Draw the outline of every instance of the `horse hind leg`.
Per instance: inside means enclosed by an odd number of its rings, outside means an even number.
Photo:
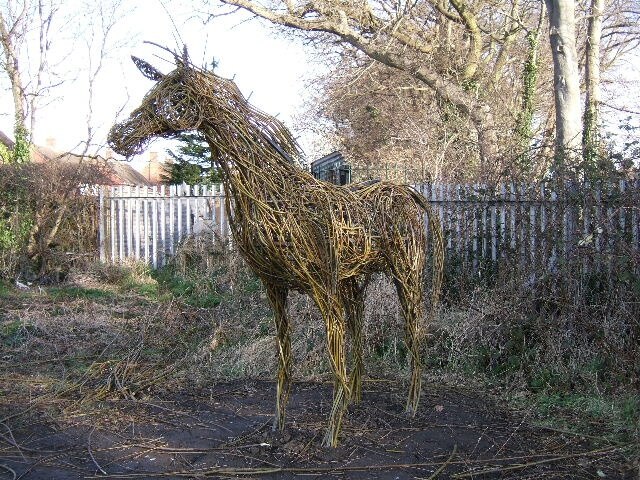
[[[290,324],[286,309],[286,304],[288,293],[288,289],[269,284],[265,284],[268,298],[273,309],[276,329],[276,340],[278,359],[278,369],[276,389],[276,409],[273,426],[273,430],[284,430],[286,407],[290,390],[291,382],[291,363],[292,359],[291,348],[291,339]]]
[[[403,269],[396,268],[394,274],[394,280],[399,298],[401,310],[405,321],[405,342],[410,358],[411,375],[408,396],[405,410],[410,416],[415,416],[419,404],[421,389],[422,361],[421,356],[421,345],[424,334],[421,325],[423,314],[423,301],[422,268],[423,262],[420,257],[407,257],[413,258],[414,262],[403,262]]]

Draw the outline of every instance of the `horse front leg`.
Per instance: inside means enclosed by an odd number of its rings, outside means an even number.
[[[313,296],[325,321],[327,340],[327,349],[334,379],[333,401],[326,434],[323,440],[323,446],[333,447],[337,446],[343,416],[350,400],[350,389],[346,369],[345,340],[345,309],[339,295],[328,295],[324,292]]]
[[[276,330],[276,343],[278,358],[278,369],[276,389],[276,410],[273,425],[273,430],[284,430],[286,407],[290,390],[291,382],[291,363],[292,359],[291,348],[291,338],[290,323],[286,309],[286,305],[288,293],[288,289],[265,282],[268,298],[273,310]]]
[[[347,317],[347,323],[350,334],[353,340],[352,350],[353,366],[350,376],[351,399],[357,404],[361,401],[362,392],[362,376],[364,372],[363,353],[363,335],[364,313],[364,298],[368,277],[360,283],[355,279],[350,279],[345,282],[344,288],[345,296],[344,300]]]

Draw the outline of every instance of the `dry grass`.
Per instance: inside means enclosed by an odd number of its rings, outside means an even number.
[[[73,273],[65,285],[22,292],[0,288],[0,341],[2,345],[0,396],[3,404],[76,413],[95,408],[105,401],[126,398],[142,399],[165,391],[187,391],[234,378],[274,378],[277,364],[272,313],[261,286],[234,254],[215,253],[194,241],[188,244],[167,271],[152,275],[141,265],[118,266],[98,265]],[[634,304],[611,295],[607,315],[580,316],[596,308],[588,304],[550,313],[551,295],[543,306],[535,301],[536,295],[515,295],[506,281],[500,287],[469,289],[467,298],[446,306],[428,330],[428,340],[423,353],[428,368],[425,391],[432,385],[459,384],[496,388],[547,423],[552,417],[554,428],[572,429],[617,441],[637,438],[640,430],[640,406],[634,393],[632,328]],[[369,287],[365,315],[365,377],[370,378],[408,378],[409,369],[396,290],[384,277],[377,277]],[[331,372],[325,353],[326,338],[320,314],[308,297],[292,293],[288,307],[293,323],[292,348],[296,380],[330,380]],[[218,305],[209,307],[194,305],[193,295],[216,299]],[[194,293],[183,287],[194,284],[202,286]],[[202,254],[210,257],[209,263],[202,261]]]

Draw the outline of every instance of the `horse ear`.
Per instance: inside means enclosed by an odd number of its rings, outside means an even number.
[[[174,53],[174,58],[177,66],[180,67],[188,67],[190,63],[187,47],[188,46],[184,45],[183,46],[182,54],[180,56],[178,53]]]
[[[158,81],[162,79],[165,76],[147,62],[137,57],[131,56],[132,60],[137,67],[145,77],[151,80]]]
[[[185,65],[189,65],[189,57],[187,47],[186,45],[183,45],[183,52],[182,57],[183,62]]]

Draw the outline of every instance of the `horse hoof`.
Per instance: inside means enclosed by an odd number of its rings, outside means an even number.
[[[405,410],[405,416],[408,418],[415,418],[417,411],[415,408],[407,406]]]
[[[327,432],[323,439],[322,443],[322,447],[329,448],[335,448],[337,445],[337,441],[333,443],[333,437],[330,432]]]

